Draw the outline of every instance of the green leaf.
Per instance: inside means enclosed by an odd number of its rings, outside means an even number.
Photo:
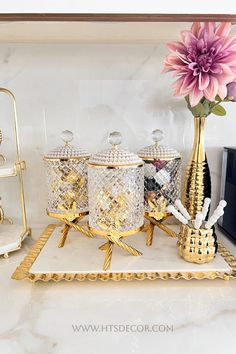
[[[226,96],[224,100],[226,102],[232,102],[233,98],[234,97],[230,97]]]
[[[220,105],[217,105],[211,109],[211,112],[216,115],[219,116],[224,116],[226,115],[226,111],[224,107]]]
[[[209,105],[210,109],[214,107],[216,104],[216,102],[213,101],[212,103],[211,101]]]
[[[191,108],[192,111],[195,116],[197,116],[202,117],[206,115],[206,113],[205,108],[203,104],[199,102],[196,106],[192,107]]]
[[[210,111],[210,107],[208,106],[210,106],[210,102],[207,100],[206,99],[203,103],[204,108],[205,112],[205,115],[208,116]]]
[[[189,95],[188,95],[184,97],[188,105],[190,105],[189,99]]]
[[[219,101],[223,101],[222,100],[219,95],[216,95],[215,100],[219,102]]]

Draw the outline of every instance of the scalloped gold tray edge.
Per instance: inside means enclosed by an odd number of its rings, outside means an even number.
[[[30,273],[30,268],[40,253],[42,249],[50,237],[54,230],[59,225],[53,224],[49,224],[45,229],[41,235],[12,275],[12,279],[19,280],[27,279],[33,282],[40,281],[47,282],[52,280],[57,282],[63,280],[70,281],[74,280],[83,281],[85,280],[94,281],[98,280],[105,281],[111,280],[116,281],[125,280],[129,281],[134,280],[143,280],[147,279],[152,280],[161,279],[163,280],[172,279],[176,280],[181,279],[189,280],[194,279],[208,279],[210,280],[218,278],[225,280],[228,280],[236,277],[236,259],[220,242],[218,251],[232,269],[232,273],[218,272],[153,272],[131,273],[114,273],[110,272],[104,273],[77,273],[73,274],[63,273],[58,273],[36,274]]]

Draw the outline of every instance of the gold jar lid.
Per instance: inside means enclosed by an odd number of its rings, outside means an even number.
[[[70,130],[66,130],[61,133],[61,137],[65,144],[61,146],[55,148],[46,154],[44,157],[45,160],[74,160],[87,159],[91,156],[90,155],[86,150],[84,150],[77,146],[70,145],[70,143],[73,139],[73,134]]]
[[[172,160],[177,158],[181,158],[181,154],[172,148],[164,145],[160,145],[160,141],[162,140],[164,136],[163,131],[157,129],[152,132],[152,138],[154,142],[154,144],[143,148],[138,152],[138,156],[144,160]]]
[[[92,156],[89,160],[89,165],[93,167],[93,166],[102,167],[126,167],[139,166],[143,165],[143,161],[139,156],[134,153],[124,149],[118,148],[122,141],[122,137],[121,133],[117,132],[112,132],[109,136],[108,140],[112,147],[108,149],[102,151]]]

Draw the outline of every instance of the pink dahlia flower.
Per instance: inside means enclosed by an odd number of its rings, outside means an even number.
[[[213,102],[218,94],[222,100],[227,96],[227,84],[235,80],[236,76],[236,36],[230,35],[231,23],[220,23],[218,26],[212,22],[202,24],[197,22],[192,25],[191,30],[181,31],[181,41],[170,43],[167,45],[171,52],[164,61],[164,72],[170,71],[174,71],[174,75],[177,79],[174,84],[174,96],[189,95],[189,101],[192,107],[197,105],[203,97]]]

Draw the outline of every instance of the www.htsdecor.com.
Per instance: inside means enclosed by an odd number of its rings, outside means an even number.
[[[155,324],[72,324],[72,329],[74,333],[129,333],[127,332],[134,333],[164,333],[173,332],[174,328],[173,324],[157,324],[153,323]]]

